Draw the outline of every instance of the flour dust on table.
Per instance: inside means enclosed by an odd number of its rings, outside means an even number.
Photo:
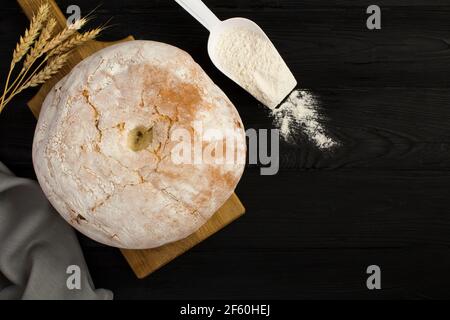
[[[293,142],[300,131],[307,136],[309,140],[315,144],[319,148],[323,150],[335,147],[338,143],[331,137],[327,134],[326,129],[322,126],[323,119],[318,110],[319,105],[317,100],[311,92],[305,90],[295,89],[290,95],[287,100],[271,112],[274,119],[275,124],[280,130],[281,137],[288,142]]]

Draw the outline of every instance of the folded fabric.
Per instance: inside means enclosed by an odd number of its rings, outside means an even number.
[[[16,177],[0,162],[0,300],[11,299],[87,299],[104,300],[113,299],[111,291],[101,289],[95,290],[76,236],[73,230],[55,211],[47,200],[36,182]]]

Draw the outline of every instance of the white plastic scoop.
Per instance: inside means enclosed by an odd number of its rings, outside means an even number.
[[[297,86],[297,82],[273,44],[261,28],[251,20],[243,18],[233,18],[223,21],[219,20],[215,14],[200,0],[174,0],[210,31],[208,43],[208,53],[215,66],[224,74],[246,90],[262,103],[272,109],[278,106]],[[240,42],[237,40],[246,40]]]

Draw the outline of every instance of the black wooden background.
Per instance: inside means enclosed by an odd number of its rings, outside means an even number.
[[[112,289],[118,299],[277,298],[450,298],[450,40],[450,0],[376,0],[382,11],[382,30],[370,31],[366,28],[366,8],[374,1],[334,0],[205,0],[221,19],[237,16],[248,17],[259,23],[272,39],[303,87],[312,90],[319,98],[326,125],[333,136],[341,141],[342,146],[332,153],[322,153],[301,137],[296,145],[281,144],[281,173],[270,177],[260,176],[258,167],[248,167],[237,191],[248,211],[244,217],[146,279],[137,280],[118,250],[100,245],[79,236],[96,286]],[[112,40],[131,34],[137,38],[163,41],[188,51],[234,102],[247,128],[272,128],[272,122],[264,108],[214,68],[207,55],[206,47],[208,32],[172,1],[164,0],[116,0],[104,2],[96,12],[95,24],[100,24],[114,17],[102,40]],[[28,92],[15,100],[0,117],[0,159],[19,176],[34,177],[31,158],[31,146],[36,122],[24,103],[34,92]],[[2,0],[0,26],[0,75],[6,74],[12,48],[28,22],[16,3]],[[373,264],[380,265],[382,272],[382,291],[369,291],[366,287],[366,267]],[[99,0],[58,1],[63,8],[76,2],[86,14],[99,4]]]

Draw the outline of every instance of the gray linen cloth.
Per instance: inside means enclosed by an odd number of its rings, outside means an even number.
[[[105,300],[112,299],[113,295],[110,291],[94,288],[84,258],[74,231],[55,211],[47,200],[36,182],[15,177],[0,161],[0,300],[13,299],[97,299]],[[68,266],[79,266],[79,272],[71,270]],[[79,282],[72,282],[73,276],[79,276]],[[71,283],[79,283],[75,287]]]

